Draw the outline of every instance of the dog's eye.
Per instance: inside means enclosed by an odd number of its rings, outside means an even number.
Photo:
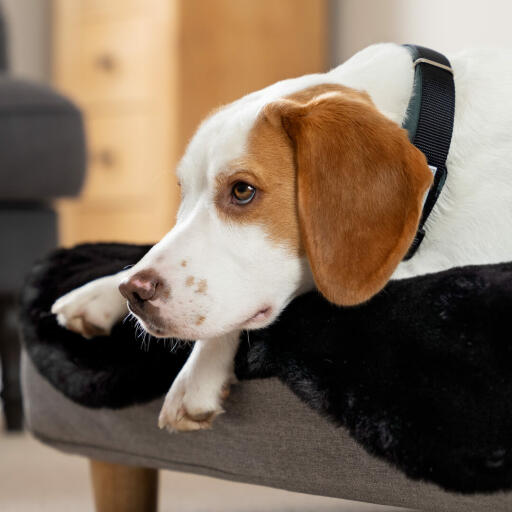
[[[245,182],[238,182],[233,185],[231,194],[235,202],[240,205],[245,205],[252,201],[256,193],[256,189],[252,186]]]

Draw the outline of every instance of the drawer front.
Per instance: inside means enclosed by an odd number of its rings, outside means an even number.
[[[87,118],[86,125],[88,137],[88,171],[83,193],[84,199],[95,199],[117,201],[150,201],[155,194],[161,194],[162,178],[163,171],[156,157],[156,151],[154,141],[151,135],[153,123],[150,116],[142,114],[129,114],[112,116],[91,115]]]
[[[63,75],[60,81],[64,89],[71,92],[74,98],[85,106],[103,105],[117,103],[142,103],[151,99],[154,82],[150,72],[155,66],[154,57],[157,53],[158,41],[152,35],[152,24],[148,19],[139,18],[106,23],[79,23],[72,48],[69,49],[67,65],[63,67]]]

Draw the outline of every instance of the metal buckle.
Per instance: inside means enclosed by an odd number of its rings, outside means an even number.
[[[414,67],[415,67],[419,64],[425,63],[439,68],[449,72],[453,74],[453,71],[451,67],[445,65],[429,59],[423,58],[417,58],[413,63]]]

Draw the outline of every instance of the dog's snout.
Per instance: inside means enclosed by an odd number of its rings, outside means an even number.
[[[156,299],[161,287],[161,281],[155,273],[151,271],[141,271],[120,284],[119,289],[122,295],[131,303],[136,304],[140,304],[147,301]]]

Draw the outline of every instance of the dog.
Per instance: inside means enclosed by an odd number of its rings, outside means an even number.
[[[110,332],[112,325],[131,311],[146,331],[157,337],[172,337],[195,341],[192,352],[166,396],[159,418],[159,426],[175,432],[210,428],[235,380],[234,361],[241,331],[262,328],[273,322],[293,298],[316,287],[332,303],[348,307],[367,301],[393,279],[401,279],[463,265],[495,263],[512,259],[512,105],[509,92],[512,86],[512,53],[487,50],[469,51],[451,56],[456,92],[454,131],[447,161],[448,179],[425,226],[426,237],[412,259],[403,261],[417,231],[425,196],[433,181],[425,156],[410,142],[402,126],[412,92],[414,69],[409,50],[396,44],[386,43],[368,47],[332,71],[279,82],[218,109],[201,124],[188,146],[177,170],[182,196],[175,227],[134,266],[115,275],[97,279],[59,298],[51,308],[60,325],[89,337]]]

